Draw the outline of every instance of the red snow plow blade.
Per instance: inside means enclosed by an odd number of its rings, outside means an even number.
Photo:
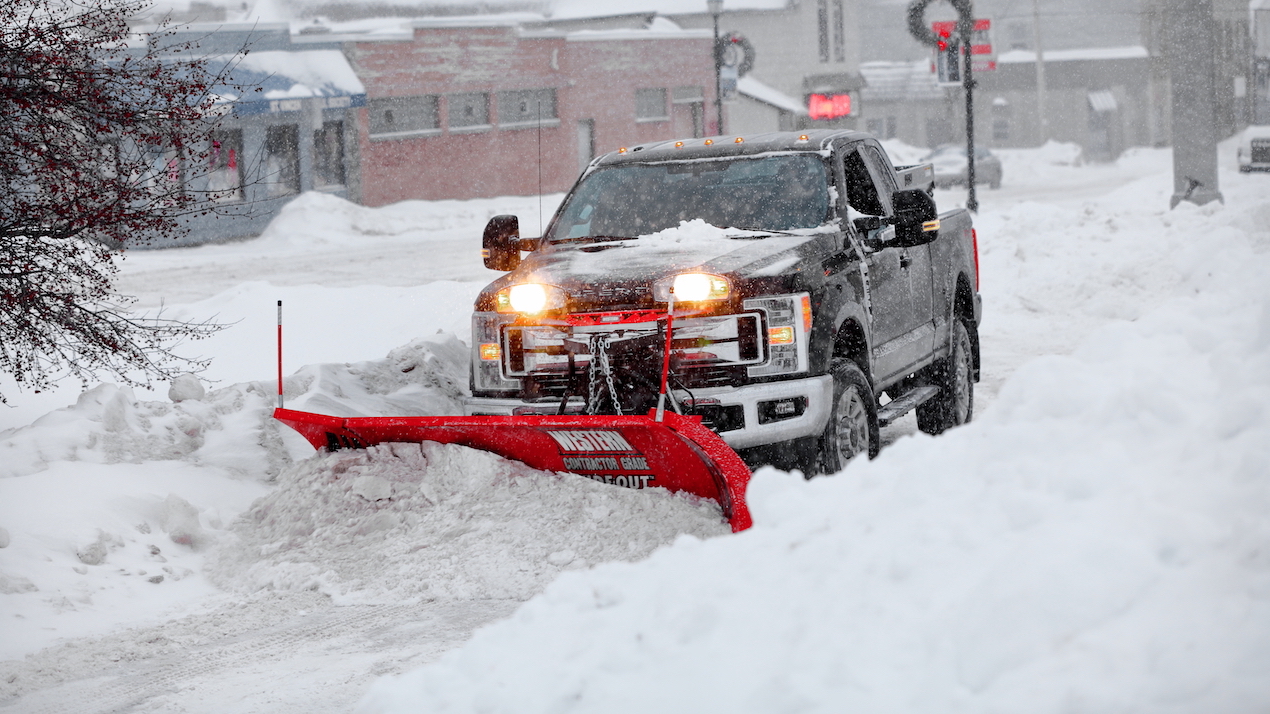
[[[717,501],[735,533],[751,526],[751,519],[744,497],[751,472],[742,460],[720,437],[702,425],[699,417],[686,417],[667,411],[661,423],[648,416],[579,416],[364,417],[342,418],[277,408],[273,416],[302,434],[317,449],[363,448],[380,443],[430,441],[467,446],[501,455],[540,470],[575,473],[598,481],[631,488],[662,487],[674,492],[682,491]]]

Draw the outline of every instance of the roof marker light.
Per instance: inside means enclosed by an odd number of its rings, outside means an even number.
[[[705,139],[704,144],[708,146],[713,144],[714,143],[712,139]]]
[[[739,144],[744,142],[744,139],[741,137],[736,137],[735,142],[735,143]]]
[[[804,142],[809,141],[809,136],[805,134],[803,134],[799,136],[798,141],[800,142]]]
[[[618,154],[623,154],[627,153],[627,149],[626,147],[622,147],[618,149]]]
[[[674,145],[676,148],[681,148],[684,146],[684,142],[680,141],[676,141]]]

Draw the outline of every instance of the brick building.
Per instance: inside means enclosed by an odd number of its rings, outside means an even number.
[[[339,41],[366,90],[368,105],[360,117],[361,202],[372,207],[408,199],[454,199],[566,191],[590,158],[618,147],[680,136],[703,136],[707,131],[706,106],[713,107],[711,33],[674,27],[579,31],[525,28],[516,15],[481,18],[416,20],[405,31],[387,35],[328,37],[326,41]]]

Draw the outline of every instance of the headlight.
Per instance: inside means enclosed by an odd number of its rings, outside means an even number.
[[[685,273],[661,280],[654,284],[654,299],[665,302],[669,300],[672,293],[677,302],[695,302],[727,299],[730,295],[730,283],[724,277],[701,273]]]
[[[555,286],[532,283],[525,283],[505,288],[497,293],[496,300],[496,310],[501,313],[516,312],[524,314],[537,314],[542,312],[564,308],[567,303],[567,297],[561,289]]]

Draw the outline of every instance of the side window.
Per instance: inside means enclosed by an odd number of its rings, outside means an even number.
[[[886,210],[878,195],[874,179],[858,149],[848,149],[843,156],[844,177],[848,203],[851,209],[863,215],[881,216],[886,214]]]
[[[885,156],[875,145],[865,145],[863,149],[864,154],[868,157],[877,185],[883,192],[881,203],[886,209],[889,214],[890,203],[889,196],[893,195],[898,189],[895,179],[894,170],[887,160]]]

